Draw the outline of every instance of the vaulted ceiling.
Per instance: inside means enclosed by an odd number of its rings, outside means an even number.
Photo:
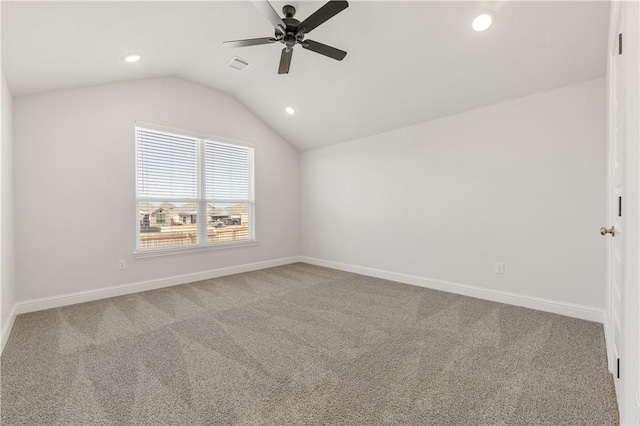
[[[493,2],[445,2],[351,1],[349,8],[313,31],[307,37],[349,52],[341,63],[296,46],[289,75],[277,75],[281,43],[232,49],[223,46],[223,40],[273,36],[272,26],[251,2],[2,2],[2,68],[14,96],[136,79],[164,76],[178,77],[231,94],[299,150],[306,150],[367,136],[520,97],[605,76],[609,2],[533,2],[515,1]],[[279,12],[286,3],[297,8],[296,18],[303,20],[324,2],[274,1],[273,6]],[[485,10],[495,15],[494,25],[485,32],[474,32],[470,26],[474,17]],[[241,73],[224,66],[236,55],[253,64]],[[135,64],[124,63],[123,55],[137,51],[143,58]],[[284,113],[287,105],[297,110],[294,116]]]

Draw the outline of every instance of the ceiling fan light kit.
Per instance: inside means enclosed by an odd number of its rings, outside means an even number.
[[[230,47],[242,47],[280,42],[285,46],[282,50],[278,74],[288,74],[290,68],[293,52],[293,48],[297,43],[305,49],[310,50],[333,59],[340,61],[346,56],[347,52],[312,40],[305,40],[305,36],[320,25],[327,21],[348,7],[348,2],[343,0],[332,0],[324,5],[302,22],[294,18],[296,10],[292,5],[283,6],[284,17],[280,17],[267,0],[257,0],[253,2],[274,27],[275,33],[274,37],[269,37],[228,41],[223,43]]]

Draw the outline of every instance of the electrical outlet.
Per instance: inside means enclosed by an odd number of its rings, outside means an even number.
[[[118,262],[118,270],[125,270],[126,268],[126,260],[122,259],[121,258]]]
[[[505,266],[504,263],[500,262],[496,262],[495,267],[495,273],[498,274],[504,274],[504,270]]]

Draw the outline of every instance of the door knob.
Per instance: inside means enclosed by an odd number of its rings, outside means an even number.
[[[605,227],[600,228],[600,232],[603,236],[609,233],[613,236],[615,236],[616,230],[615,231],[615,226],[612,226],[612,227],[608,229]]]

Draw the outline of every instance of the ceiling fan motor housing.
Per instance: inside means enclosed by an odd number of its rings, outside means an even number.
[[[285,16],[282,20],[286,25],[285,32],[287,33],[283,34],[280,30],[276,29],[276,38],[280,40],[284,44],[288,47],[293,47],[296,43],[300,43],[304,37],[304,33],[302,32],[299,33],[299,29],[300,21],[292,17],[295,13],[295,7],[288,5],[283,7],[283,12]]]

